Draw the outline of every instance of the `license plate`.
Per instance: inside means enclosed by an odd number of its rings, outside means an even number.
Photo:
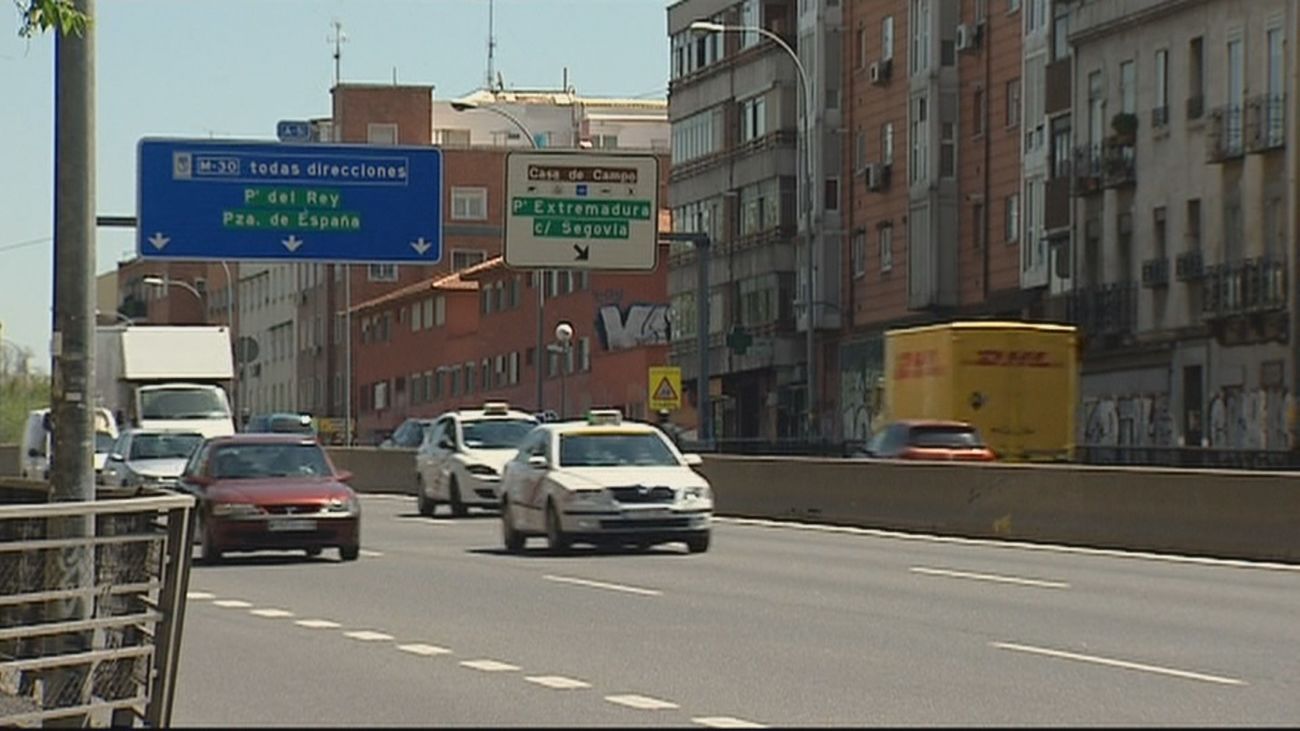
[[[666,509],[642,509],[644,510],[626,511],[624,517],[628,519],[643,519],[662,518],[670,515],[670,511]]]
[[[273,519],[268,522],[268,530],[277,532],[282,531],[314,531],[317,527],[317,521],[308,519]]]

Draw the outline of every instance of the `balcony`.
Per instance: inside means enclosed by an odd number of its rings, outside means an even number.
[[[1075,147],[1073,168],[1077,191],[1081,196],[1101,191],[1102,171],[1102,146],[1098,144],[1088,144]]]
[[[1287,309],[1287,278],[1285,262],[1264,257],[1208,267],[1204,276],[1204,296],[1202,304],[1203,319],[1212,320]]]
[[[1221,163],[1234,158],[1240,158],[1244,153],[1243,109],[1237,105],[1225,105],[1212,110],[1210,114],[1206,138],[1207,148],[1207,161],[1211,163]]]
[[[1167,288],[1170,280],[1170,262],[1167,256],[1144,261],[1142,265],[1142,286],[1149,288]]]
[[[1245,120],[1247,150],[1253,154],[1282,148],[1285,144],[1285,128],[1284,97],[1280,95],[1262,95],[1253,98],[1247,103]]]
[[[1069,228],[1071,220],[1071,209],[1072,203],[1069,171],[1057,171],[1066,173],[1049,179],[1045,182],[1044,201],[1044,228],[1049,233]]]
[[[1154,107],[1151,111],[1151,125],[1153,129],[1163,129],[1168,127],[1170,120],[1170,108],[1167,106]]]
[[[1071,59],[1067,57],[1049,63],[1046,67],[1045,114],[1051,115],[1071,109],[1072,85],[1072,76]]]
[[[1204,276],[1204,265],[1202,252],[1198,250],[1183,253],[1176,258],[1175,267],[1175,275],[1177,280],[1181,282],[1200,282]]]
[[[1190,96],[1186,101],[1186,120],[1199,120],[1204,116],[1205,100],[1203,95]]]
[[[1137,286],[1131,282],[1101,285],[1077,290],[1061,297],[1054,298],[1046,304],[1050,319],[1061,320],[1076,325],[1084,336],[1090,338],[1111,338],[1134,334],[1137,322]]]
[[[1103,164],[1103,186],[1109,188],[1122,187],[1136,184],[1136,157],[1135,148],[1131,141],[1125,140],[1116,137],[1112,137],[1107,139],[1104,149]]]

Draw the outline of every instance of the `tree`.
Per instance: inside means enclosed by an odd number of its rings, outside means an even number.
[[[91,19],[86,14],[76,8],[72,0],[14,0],[22,17],[22,23],[19,29],[19,36],[29,38],[54,28],[62,31],[65,35],[73,33],[79,36],[83,34]]]

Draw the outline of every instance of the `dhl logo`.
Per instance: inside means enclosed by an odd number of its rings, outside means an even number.
[[[922,351],[909,351],[900,353],[896,360],[894,378],[898,380],[938,376],[944,372],[939,357],[938,350],[926,350]]]
[[[964,364],[983,366],[1023,368],[1039,368],[1060,367],[1061,363],[1052,360],[1049,353],[1045,351],[982,349],[976,352],[976,359],[964,361]]]

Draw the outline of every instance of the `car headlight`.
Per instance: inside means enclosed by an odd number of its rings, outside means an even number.
[[[355,497],[351,496],[345,498],[331,498],[327,507],[328,512],[337,513],[351,513],[356,512],[359,508],[359,502]]]
[[[497,471],[493,468],[487,465],[479,464],[468,464],[465,468],[468,473],[478,476],[495,477],[497,476]]]
[[[711,499],[711,489],[707,486],[693,486],[685,488],[683,492],[683,497],[688,500],[695,499]]]
[[[260,515],[265,512],[262,508],[256,505],[244,503],[215,503],[212,508],[212,513],[214,516],[237,517],[246,517]]]

